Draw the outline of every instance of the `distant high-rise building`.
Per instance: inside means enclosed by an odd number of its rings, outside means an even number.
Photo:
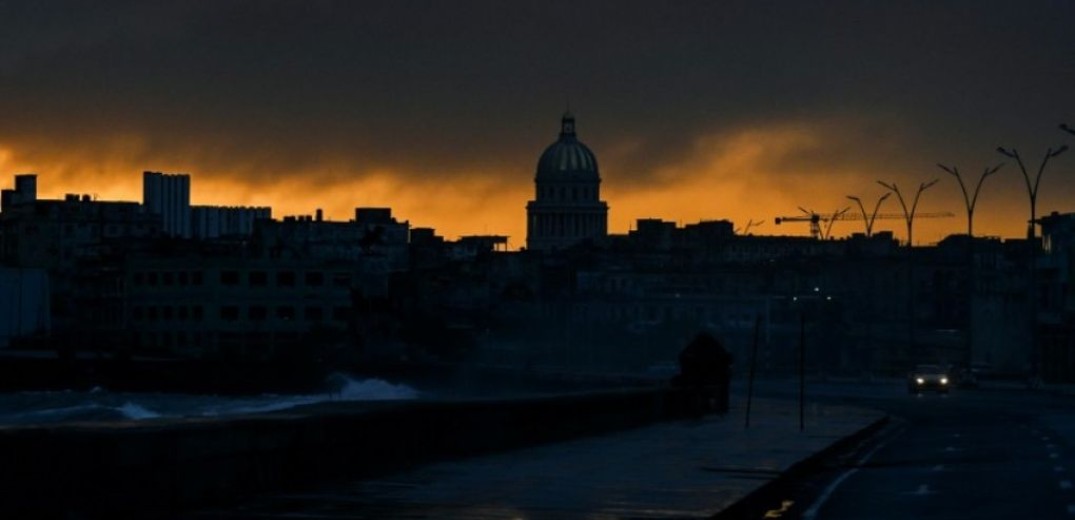
[[[143,205],[146,212],[161,215],[164,235],[189,239],[192,235],[191,225],[190,174],[166,174],[158,172],[145,171],[143,178]]]
[[[14,190],[8,189],[0,190],[0,211],[10,211],[12,206],[20,204],[36,202],[37,198],[37,181],[36,174],[20,174],[15,176],[15,186]]]
[[[552,250],[563,249],[588,239],[601,238],[607,235],[608,204],[600,199],[600,179],[597,161],[592,151],[577,139],[574,118],[569,112],[563,115],[559,139],[548,147],[539,158],[535,179],[535,199],[527,203],[527,248],[533,250]]]

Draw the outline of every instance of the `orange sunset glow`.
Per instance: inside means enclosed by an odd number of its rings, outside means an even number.
[[[391,207],[396,217],[416,227],[433,227],[446,238],[479,234],[507,234],[512,250],[525,244],[525,202],[533,197],[533,166],[544,142],[534,142],[532,157],[523,156],[507,171],[469,170],[427,181],[416,173],[388,168],[369,171],[356,170],[343,160],[313,166],[308,170],[276,170],[262,162],[236,156],[231,161],[184,159],[180,152],[169,158],[153,160],[136,140],[128,138],[106,147],[73,154],[41,148],[30,154],[11,147],[0,148],[0,172],[38,172],[42,197],[59,199],[66,193],[88,193],[107,200],[141,201],[141,171],[150,169],[193,174],[192,204],[271,206],[275,217],[309,214],[321,208],[328,219],[347,220],[358,206]],[[705,220],[729,219],[740,228],[749,221],[765,221],[751,230],[754,234],[809,235],[808,225],[799,221],[774,225],[774,217],[800,215],[799,207],[826,214],[852,205],[844,196],[859,195],[869,207],[885,190],[870,179],[896,180],[907,197],[912,196],[918,182],[940,177],[941,182],[923,194],[918,212],[952,212],[952,218],[915,219],[915,243],[933,243],[950,234],[965,232],[965,212],[955,180],[940,170],[911,175],[897,168],[853,162],[828,164],[815,158],[796,164],[796,158],[827,152],[844,145],[833,124],[794,123],[696,137],[684,155],[647,172],[632,171],[621,155],[631,144],[613,144],[608,155],[596,148],[604,180],[601,192],[610,205],[610,231],[625,234],[639,218],[658,218],[685,224]],[[1017,195],[1023,187],[1017,170],[1010,167],[986,185],[977,208],[976,235],[1020,236],[1025,230],[1027,203]],[[878,220],[874,230],[891,230],[903,241],[907,230],[902,219]],[[832,235],[836,239],[863,230],[863,222],[836,222]],[[1039,214],[1061,208],[1063,197],[1051,196],[1039,201]],[[902,213],[894,196],[882,206],[882,213]],[[590,126],[584,137],[601,131]],[[976,176],[981,172],[967,169],[965,175]]]
[[[57,19],[30,10],[0,55],[0,175],[35,172],[44,198],[77,192],[114,200],[140,201],[142,170],[191,174],[193,204],[272,206],[275,217],[323,210],[329,219],[349,219],[355,206],[391,207],[397,218],[451,237],[478,234],[509,235],[511,249],[525,245],[525,205],[533,196],[537,156],[557,135],[559,117],[568,106],[578,118],[579,138],[595,152],[600,167],[602,199],[609,203],[609,231],[623,234],[640,218],[658,218],[686,224],[701,220],[764,221],[752,234],[807,235],[806,223],[773,224],[775,217],[800,215],[799,207],[826,214],[851,206],[850,194],[870,204],[886,192],[876,181],[895,182],[910,197],[920,183],[941,179],[922,196],[919,212],[953,212],[954,218],[916,220],[915,243],[928,244],[967,229],[959,186],[936,163],[958,167],[972,187],[984,168],[1007,163],[982,189],[974,229],[980,235],[1023,237],[1030,209],[1022,174],[996,147],[1018,148],[1032,176],[1045,152],[1072,141],[1056,125],[1075,121],[1070,66],[1068,27],[1045,6],[1016,12],[982,12],[980,21],[937,6],[817,9],[792,3],[776,10],[726,9],[701,3],[676,9],[626,3],[612,19],[599,3],[559,10],[535,3],[460,17],[453,6],[398,7],[251,6],[238,17],[222,6],[156,5]],[[1050,162],[1038,198],[1038,215],[1075,210],[1075,152]],[[837,222],[832,229],[836,238],[864,229],[860,222]],[[890,218],[875,225],[906,239],[903,220]],[[881,210],[900,214],[895,196]],[[1034,38],[1024,38],[1023,21],[1035,27]],[[92,28],[78,19],[108,20]]]

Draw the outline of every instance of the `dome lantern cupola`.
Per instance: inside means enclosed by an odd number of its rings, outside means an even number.
[[[575,123],[574,116],[569,112],[565,112],[562,118],[560,138],[562,139],[567,138],[576,139],[575,130]]]
[[[592,151],[577,138],[574,116],[566,112],[561,119],[561,130],[558,140],[547,147],[540,157],[537,166],[536,179],[552,181],[599,181],[599,172],[596,158]]]

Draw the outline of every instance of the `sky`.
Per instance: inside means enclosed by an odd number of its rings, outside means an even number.
[[[1058,129],[1059,123],[1075,124],[1075,1],[618,1],[531,1],[239,2],[0,2],[0,186],[11,187],[13,174],[36,172],[42,198],[85,192],[104,200],[141,200],[142,170],[191,174],[193,204],[272,205],[274,217],[324,211],[327,218],[346,221],[358,206],[391,207],[396,218],[447,235],[508,234],[511,248],[525,245],[525,204],[533,198],[536,159],[558,136],[561,115],[568,107],[576,117],[579,138],[597,154],[611,232],[626,233],[640,217],[681,222],[727,219],[758,234],[807,235],[806,223],[775,224],[775,217],[842,210],[854,194],[871,206],[886,191],[877,181],[894,182],[909,199],[922,182],[940,181],[922,194],[918,212],[952,212],[955,217],[916,219],[913,240],[924,245],[967,230],[960,186],[937,163],[958,168],[972,188],[984,170],[1006,162],[984,185],[975,211],[976,235],[1023,236],[1030,210],[1027,186],[1016,162],[995,152],[998,145],[1018,150],[1033,180],[1047,150],[1075,144],[1075,137]],[[1051,159],[1041,180],[1037,214],[1075,211],[1075,150]],[[837,222],[831,234],[837,237],[864,230],[862,222]],[[906,239],[905,222],[895,217],[875,224]],[[891,196],[880,211],[900,214],[900,204]]]

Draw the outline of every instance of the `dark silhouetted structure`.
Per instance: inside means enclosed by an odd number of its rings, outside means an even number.
[[[535,199],[527,203],[527,248],[531,250],[547,251],[562,250],[584,241],[603,238],[607,235],[608,204],[600,199],[600,176],[596,158],[592,151],[578,139],[575,130],[575,119],[569,112],[562,117],[561,130],[558,140],[546,148],[538,162],[535,178]]]
[[[711,412],[727,412],[729,408],[729,396],[730,370],[733,359],[730,353],[722,346],[720,342],[708,333],[701,332],[679,354],[680,373],[673,379],[673,385],[683,390],[685,412],[696,414]]]

